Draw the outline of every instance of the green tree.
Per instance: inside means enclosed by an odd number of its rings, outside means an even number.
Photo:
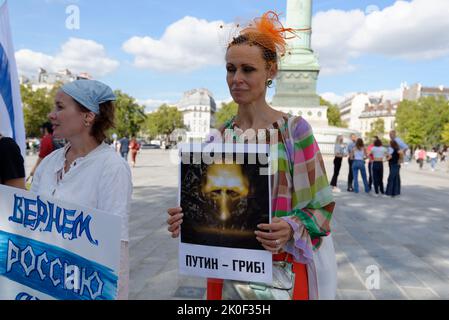
[[[447,145],[449,145],[449,122],[445,124],[443,129],[442,136],[442,142]]]
[[[227,103],[222,103],[222,106],[220,110],[216,112],[215,116],[216,124],[216,128],[220,128],[225,122],[229,120],[233,117],[237,115],[238,110],[238,106],[233,100],[232,102],[225,104]]]
[[[425,115],[423,113],[420,107],[418,102],[405,100],[399,104],[396,114],[396,127],[399,134],[407,143],[413,146],[422,145],[424,142],[425,134],[424,126],[423,124]]]
[[[185,128],[183,121],[183,117],[182,113],[175,107],[171,107],[165,104],[163,104],[154,112],[148,115],[146,120],[145,127],[145,131],[151,138],[155,138],[161,135],[167,137],[176,129],[180,129]]]
[[[119,137],[136,135],[140,131],[142,127],[145,122],[146,116],[144,111],[144,107],[138,104],[134,98],[127,94],[122,92],[119,90],[115,90],[114,93],[117,99],[115,102],[116,109],[115,120],[115,131]]]
[[[348,125],[343,122],[342,123],[341,117],[340,110],[337,105],[333,104],[330,102],[321,97],[320,98],[320,105],[329,107],[328,108],[328,112],[327,114],[329,125],[339,127],[346,128],[347,126]]]
[[[27,86],[21,85],[20,87],[22,100],[23,104],[24,122],[25,124],[26,136],[31,137],[41,137],[40,128],[42,124],[48,121],[48,115],[53,108],[54,103],[54,99],[48,90],[44,88],[33,91],[31,86]]]
[[[402,101],[399,105],[396,115],[397,130],[407,143],[413,146],[422,145],[430,147],[437,145],[442,142],[442,136],[445,124],[449,122],[449,110],[448,101],[443,98],[425,97],[415,101]]]
[[[420,105],[425,115],[425,121],[423,125],[425,130],[426,134],[424,141],[427,146],[432,147],[436,146],[442,142],[441,138],[444,126],[449,120],[449,105],[447,100],[441,97],[437,98],[433,97],[429,97],[427,98],[423,98],[419,100]]]
[[[382,140],[385,134],[385,123],[383,119],[378,119],[372,123],[371,126],[371,131],[367,133],[365,138],[367,142],[368,141],[372,141],[375,136],[377,136]]]

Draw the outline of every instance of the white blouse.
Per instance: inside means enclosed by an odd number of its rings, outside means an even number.
[[[68,172],[64,173],[65,156],[69,145],[52,153],[43,160],[36,171],[33,180],[31,191],[42,195],[54,197],[67,202],[97,209],[122,217],[121,241],[128,241],[128,223],[132,192],[132,178],[129,166],[111,147],[103,143],[84,157],[76,159],[72,164]]]

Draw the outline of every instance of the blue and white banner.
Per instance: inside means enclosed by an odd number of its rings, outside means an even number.
[[[117,295],[120,254],[121,217],[60,201],[21,190],[0,185],[0,300],[114,300]]]
[[[0,8],[0,133],[4,136],[13,138],[21,149],[23,157],[25,154],[26,148],[25,141],[25,133],[23,113],[20,92],[20,88],[14,50],[10,28],[7,1]]]

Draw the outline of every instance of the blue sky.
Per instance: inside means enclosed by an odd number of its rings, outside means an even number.
[[[31,73],[39,63],[48,68],[62,68],[67,60],[68,68],[92,73],[96,78],[124,91],[153,107],[162,101],[175,102],[181,98],[183,92],[195,88],[205,87],[209,89],[218,101],[229,99],[220,44],[210,40],[209,35],[216,33],[214,21],[228,23],[247,20],[269,10],[285,13],[287,1],[249,0],[229,0],[225,1],[209,0],[131,0],[127,1],[87,0],[8,0],[9,10],[17,61],[21,73]],[[449,0],[414,0],[404,1],[384,0],[314,0],[314,33],[312,46],[320,58],[322,69],[318,84],[318,92],[335,101],[352,92],[375,92],[385,90],[396,92],[402,82],[412,83],[420,82],[426,85],[449,85],[449,35],[449,24],[443,19],[449,15]],[[80,9],[80,30],[70,30],[66,28],[66,7],[74,4]],[[161,39],[170,25],[175,34],[168,40]],[[187,39],[182,46],[170,46],[176,37]],[[197,46],[192,30],[200,28],[201,39]],[[199,47],[198,52],[188,52],[192,46]],[[189,67],[183,67],[184,61]]]

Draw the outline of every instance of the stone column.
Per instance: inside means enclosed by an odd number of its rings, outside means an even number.
[[[320,99],[316,92],[316,88],[320,67],[317,58],[314,54],[311,45],[312,5],[312,0],[287,0],[287,18],[285,27],[292,28],[296,30],[298,37],[288,40],[288,45],[287,52],[280,64],[280,68],[276,82],[276,92],[273,98],[272,105],[280,110],[297,115],[302,115],[309,121],[315,124],[322,125],[327,125],[326,107],[320,107]]]
[[[311,34],[312,0],[287,0],[287,13],[286,26],[298,30],[302,30],[304,31],[299,31],[296,33],[300,36],[291,42],[293,43],[295,48],[311,49]]]

